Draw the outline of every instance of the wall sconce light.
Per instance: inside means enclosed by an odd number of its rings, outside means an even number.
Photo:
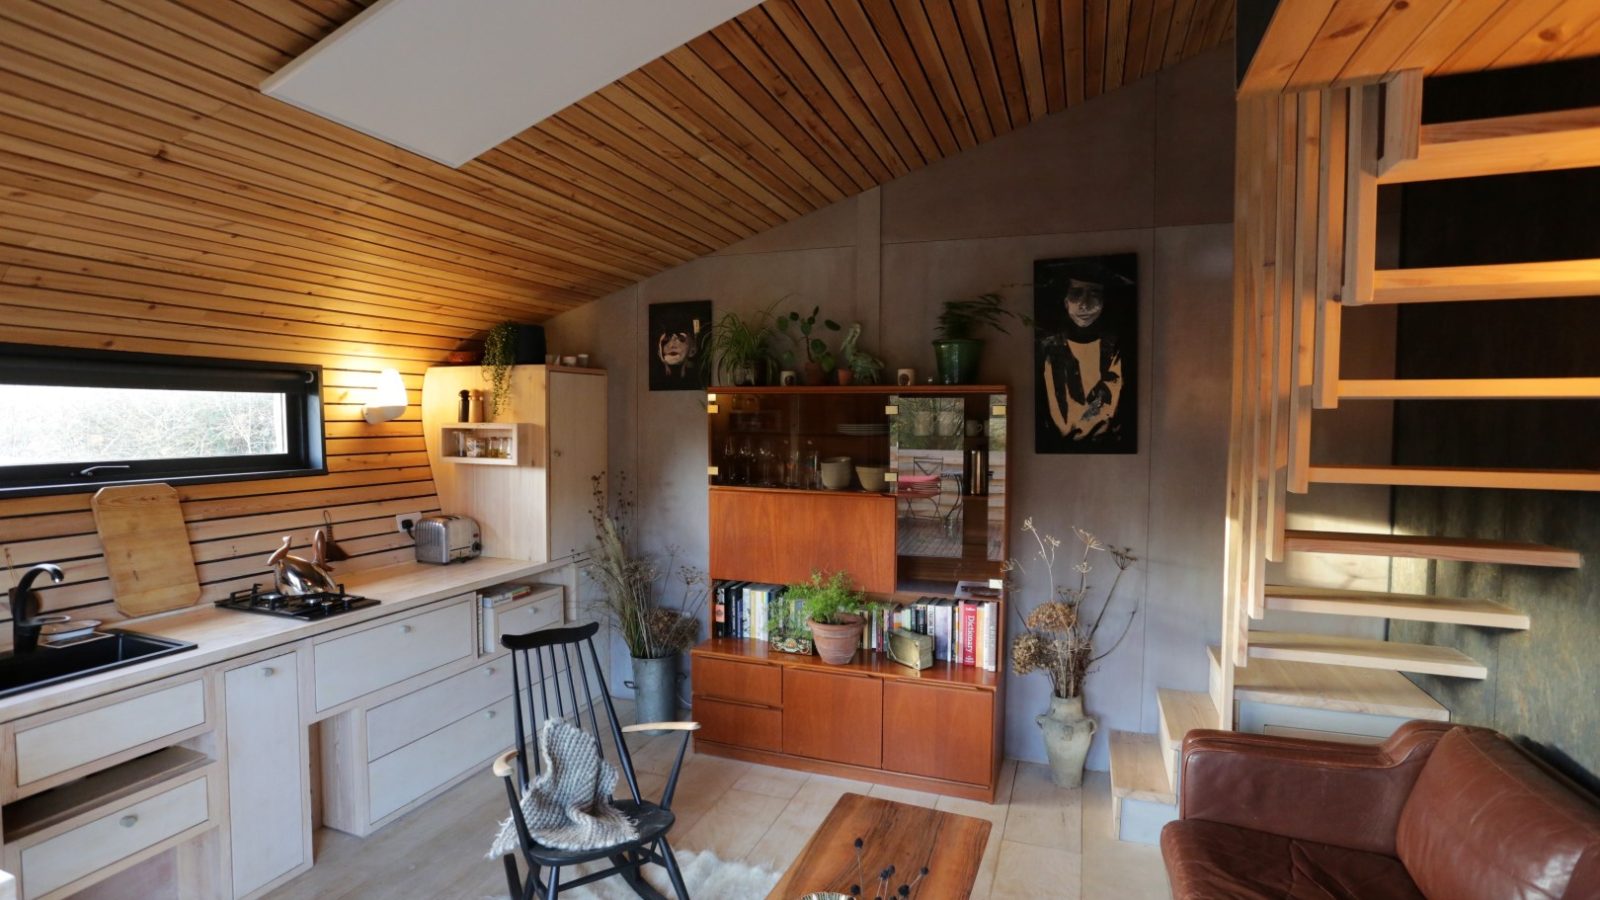
[[[408,404],[405,386],[397,370],[390,368],[385,368],[380,372],[377,385],[370,394],[363,409],[363,417],[368,424],[375,424],[395,419],[404,414]]]

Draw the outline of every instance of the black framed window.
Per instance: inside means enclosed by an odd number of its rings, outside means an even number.
[[[94,490],[107,485],[154,481],[185,483],[325,474],[320,366],[265,363],[197,357],[0,344],[0,497]]]

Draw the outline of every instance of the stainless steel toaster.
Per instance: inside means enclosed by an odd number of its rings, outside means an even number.
[[[469,517],[443,514],[435,514],[422,517],[414,527],[413,534],[417,562],[443,565],[454,561],[474,558],[480,555],[482,549],[481,534],[477,521]]]

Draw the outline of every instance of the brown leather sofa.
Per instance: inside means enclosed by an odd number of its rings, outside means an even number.
[[[1180,819],[1165,826],[1160,839],[1174,898],[1256,898],[1276,900],[1513,900],[1517,898],[1600,899],[1600,808],[1593,798],[1495,731],[1420,721],[1407,723],[1380,745],[1365,746],[1218,731],[1191,731],[1183,742]]]

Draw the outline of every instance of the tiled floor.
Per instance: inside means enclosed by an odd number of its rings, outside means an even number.
[[[994,824],[972,897],[1150,900],[1169,897],[1164,870],[1156,848],[1120,843],[1110,837],[1109,785],[1104,773],[1092,773],[1084,790],[1055,788],[1044,766],[1007,760],[998,803],[989,804],[692,754],[685,761],[674,806],[679,819],[672,832],[676,850],[713,849],[722,859],[741,859],[779,872],[790,864],[842,793],[853,791],[988,819]],[[482,857],[506,808],[503,786],[485,771],[364,841],[331,831],[319,832],[315,869],[270,895],[273,900],[385,897],[472,900],[505,895],[504,876],[500,865]],[[677,748],[677,735],[629,740],[643,793],[658,797]]]

